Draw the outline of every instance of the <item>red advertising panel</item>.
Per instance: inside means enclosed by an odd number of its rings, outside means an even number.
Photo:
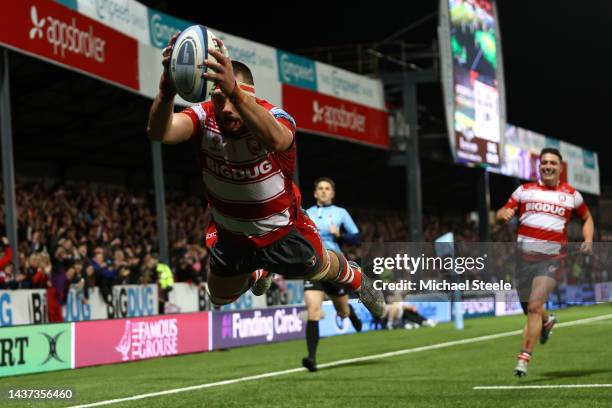
[[[299,129],[332,136],[384,148],[389,148],[389,141],[388,120],[386,112],[330,96],[317,93],[310,90],[283,84],[282,95],[283,107],[295,120]]]
[[[75,343],[75,368],[140,360],[144,359],[197,352],[210,350],[209,343],[209,318],[210,312],[200,312],[128,319],[120,319],[80,322],[75,323],[74,339]]]
[[[138,46],[135,40],[50,0],[21,0],[11,2],[3,7],[0,17],[0,43],[20,51],[55,62],[122,85],[135,90],[139,90],[138,73]]]

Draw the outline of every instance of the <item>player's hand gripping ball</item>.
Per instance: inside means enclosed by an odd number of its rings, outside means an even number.
[[[169,70],[170,78],[177,93],[185,100],[191,102],[201,102],[208,99],[216,85],[214,81],[203,77],[202,74],[206,72],[214,72],[211,68],[201,64],[207,60],[216,62],[215,58],[209,54],[209,48],[215,49],[227,57],[228,52],[226,48],[219,45],[213,32],[201,25],[194,25],[182,31],[176,40],[173,47],[170,59]]]

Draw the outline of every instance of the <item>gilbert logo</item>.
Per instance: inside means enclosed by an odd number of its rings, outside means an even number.
[[[49,344],[49,350],[47,358],[40,364],[43,365],[47,363],[53,359],[63,363],[65,362],[59,357],[57,348],[59,337],[65,332],[60,332],[53,337],[45,333],[41,333],[47,340]]]
[[[346,109],[344,103],[337,107],[326,105],[321,106],[317,100],[313,100],[313,114],[312,121],[314,124],[323,123],[332,131],[341,130],[345,130],[356,131],[362,133],[366,132],[366,116],[357,112],[356,108],[349,110]]]
[[[88,59],[93,59],[101,63],[105,63],[105,49],[106,41],[99,37],[95,36],[92,24],[85,30],[80,29],[77,25],[75,17],[68,23],[49,16],[39,18],[36,6],[32,6],[30,12],[31,21],[33,26],[29,32],[29,36],[30,40],[45,39],[53,48],[53,54],[65,58],[67,52],[80,55]]]

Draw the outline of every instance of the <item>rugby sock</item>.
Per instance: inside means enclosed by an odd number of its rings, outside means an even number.
[[[353,326],[357,332],[361,332],[362,328],[362,322],[358,316],[357,316],[353,307],[349,303],[349,309],[350,311],[349,318]]]
[[[520,360],[524,360],[528,362],[530,361],[532,357],[532,353],[524,350],[523,350],[519,353],[518,358]]]
[[[259,269],[252,272],[252,276],[253,282],[254,282],[262,278],[264,278],[268,276],[269,274],[269,272],[263,269]]]
[[[426,319],[424,317],[417,313],[412,311],[404,311],[403,314],[404,319],[405,319],[418,324],[421,326]]]
[[[334,281],[339,284],[348,286],[353,292],[359,290],[361,283],[361,270],[358,268],[351,267],[346,258],[340,253],[334,251],[338,259],[339,263],[339,272]]]
[[[269,272],[263,269],[258,269],[254,271],[253,271],[249,280],[249,288],[252,287],[255,282],[262,278],[268,277],[269,276]]]
[[[306,327],[306,337],[308,352],[308,357],[314,361],[316,361],[316,351],[319,339],[319,321],[309,320],[308,319]]]

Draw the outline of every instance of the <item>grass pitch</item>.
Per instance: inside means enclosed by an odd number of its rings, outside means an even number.
[[[524,316],[470,319],[465,321],[465,329],[457,332],[450,323],[431,329],[379,331],[320,339],[318,360],[319,364],[423,347],[408,353],[347,363],[324,368],[315,374],[299,370],[267,377],[127,401],[121,401],[103,406],[136,408],[177,407],[372,407],[545,407],[612,407],[612,388],[515,389],[511,390],[474,390],[474,386],[513,385],[540,385],[612,384],[612,307],[609,303],[596,306],[576,307],[556,312],[560,323],[604,315],[611,318],[569,327],[556,327],[548,344],[537,347],[526,378],[517,379],[511,376],[522,338],[517,334],[430,348],[434,345],[522,329]],[[304,340],[137,362],[0,379],[0,389],[15,388],[73,388],[75,396],[71,402],[20,402],[0,401],[0,407],[41,407],[45,406],[62,407],[93,403],[211,383],[297,368],[307,351]]]

